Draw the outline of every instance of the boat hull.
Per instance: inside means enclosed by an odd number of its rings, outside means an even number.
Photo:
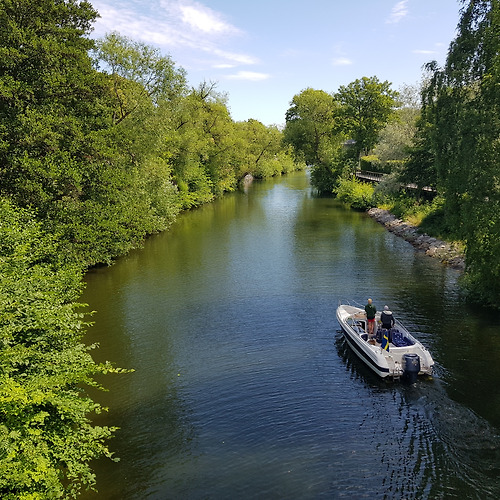
[[[384,359],[379,359],[368,351],[362,348],[344,328],[342,328],[343,334],[346,341],[349,346],[362,361],[377,374],[382,377],[386,377],[390,375],[390,371]]]

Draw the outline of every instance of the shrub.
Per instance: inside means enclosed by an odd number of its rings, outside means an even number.
[[[338,199],[348,204],[353,208],[361,210],[365,210],[373,206],[373,197],[374,189],[371,184],[364,183],[354,178],[351,179],[341,178],[338,182],[337,186],[334,191]]]
[[[375,155],[368,155],[366,156],[362,156],[360,159],[360,169],[363,170],[373,171],[377,170],[378,162],[379,164],[378,157]]]

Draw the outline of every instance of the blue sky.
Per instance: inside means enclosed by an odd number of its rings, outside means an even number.
[[[380,81],[388,80],[396,91],[404,84],[417,85],[422,78],[422,65],[432,60],[444,64],[449,45],[456,35],[460,4],[457,0],[202,0],[90,0],[101,16],[94,26],[93,37],[98,38],[112,31],[157,47],[187,71],[189,84],[196,87],[201,81],[217,82],[217,90],[228,94],[228,106],[234,120],[256,119],[267,125],[284,123],[286,112],[294,95],[308,87],[333,92],[359,78],[377,76]]]

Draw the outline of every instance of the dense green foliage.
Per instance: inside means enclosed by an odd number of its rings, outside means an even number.
[[[359,181],[355,178],[340,178],[334,192],[338,199],[358,210],[365,210],[373,206],[373,199],[374,190],[373,185]]]
[[[434,183],[444,199],[444,221],[448,229],[466,242],[467,280],[471,290],[477,298],[498,305],[500,298],[500,164],[500,2],[496,0],[469,1],[463,8],[456,39],[451,43],[445,67],[439,69],[435,63],[429,64],[430,80],[423,93],[423,106],[422,119],[406,177],[417,176],[418,165],[421,166],[421,182]]]
[[[377,143],[381,132],[394,114],[398,93],[392,90],[388,81],[381,82],[375,77],[364,77],[344,86],[340,87],[335,97],[340,105],[339,118],[341,130],[356,142],[354,147],[357,154],[363,153],[367,156]]]
[[[338,179],[346,173],[353,173],[355,166],[351,160],[358,160],[362,151],[367,154],[375,145],[381,131],[394,115],[397,93],[391,90],[389,82],[379,82],[376,77],[369,78],[365,77],[340,88],[336,94],[329,94],[321,90],[306,89],[294,97],[286,114],[285,140],[294,147],[296,155],[312,166],[311,179],[313,186],[321,192],[332,193]],[[350,146],[345,144],[349,138]]]
[[[334,97],[324,91],[307,88],[293,98],[289,109],[286,114],[285,140],[295,148],[296,154],[301,156],[307,164],[312,165],[328,164],[335,155],[340,145],[341,137],[333,133],[336,123],[336,117],[337,105]]]
[[[106,364],[96,364],[82,339],[88,323],[77,301],[82,289],[82,275],[89,266],[108,262],[140,244],[147,235],[167,228],[181,209],[195,207],[236,188],[246,174],[264,178],[299,168],[288,146],[282,146],[282,131],[253,120],[236,123],[231,119],[224,97],[216,92],[213,84],[202,83],[197,89],[187,87],[185,72],[156,49],[113,33],[97,43],[87,37],[97,13],[88,2],[77,0],[3,0],[0,4],[0,370],[0,497],[5,498],[56,498],[76,496],[81,488],[93,487],[95,480],[88,463],[99,456],[110,456],[106,442],[115,429],[92,425],[91,416],[104,410],[87,395],[87,388],[96,387],[95,374],[123,371]]]
[[[353,158],[360,161],[361,166],[389,174],[377,188],[370,204],[384,204],[403,214],[429,231],[451,239],[460,239],[465,243],[467,268],[465,279],[473,298],[498,306],[500,300],[500,130],[500,2],[496,0],[463,0],[457,38],[451,42],[445,67],[439,68],[435,62],[428,63],[426,79],[422,84],[420,109],[417,105],[414,90],[406,86],[399,95],[392,91],[388,83],[365,77],[341,88],[335,95],[309,89],[295,96],[287,116],[285,138],[313,165],[311,179],[318,191],[332,192],[354,206],[370,205],[366,197],[360,197],[357,184],[351,180]],[[347,138],[351,139],[349,147],[330,149],[331,155],[314,154],[320,144],[337,144]],[[311,110],[318,110],[317,99],[314,107],[309,105],[311,96],[322,96],[323,110],[310,116]],[[422,187],[431,187],[434,191],[422,191]],[[424,198],[431,197],[437,194],[435,202]],[[405,194],[400,192],[406,187],[410,187]]]
[[[0,352],[0,494],[2,498],[55,498],[76,493],[81,486],[92,486],[95,480],[88,463],[93,459],[102,455],[110,456],[105,444],[113,429],[93,426],[88,418],[88,414],[101,412],[103,408],[86,396],[82,388],[86,385],[96,386],[93,375],[115,370],[109,366],[95,364],[90,354],[91,347],[80,343],[86,324],[75,300],[81,289],[81,269],[77,266],[62,265],[63,258],[58,250],[56,241],[45,233],[31,213],[2,199],[0,206],[0,327],[2,346]]]

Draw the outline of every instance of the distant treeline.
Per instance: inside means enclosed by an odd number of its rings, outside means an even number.
[[[82,275],[89,266],[105,263],[139,245],[147,235],[166,229],[181,210],[192,208],[237,188],[239,182],[247,173],[260,179],[305,167],[294,160],[290,147],[282,144],[282,131],[253,120],[233,122],[224,96],[216,92],[215,84],[204,82],[194,89],[187,85],[185,71],[155,49],[113,33],[97,43],[88,38],[97,13],[88,2],[76,0],[3,0],[0,5],[0,460],[0,495],[3,499],[75,497],[81,488],[95,484],[89,461],[109,453],[105,442],[114,429],[93,426],[90,417],[104,410],[87,396],[84,387],[95,386],[94,375],[121,370],[94,362],[82,339],[87,323],[76,302],[81,293]]]
[[[358,208],[381,206],[412,217],[427,231],[448,239],[459,240],[465,245],[467,269],[463,280],[470,298],[489,306],[500,307],[500,2],[496,0],[464,0],[456,38],[450,44],[446,63],[442,69],[434,62],[427,64],[421,88],[407,86],[395,93],[388,82],[380,82],[376,77],[359,79],[333,93],[308,88],[294,97],[286,117],[285,138],[293,146],[297,154],[313,165],[311,179],[319,191],[333,193]],[[385,173],[384,181],[375,188],[356,181],[352,175],[359,167]],[[423,192],[422,187],[433,188]],[[413,189],[403,189],[411,184]]]

